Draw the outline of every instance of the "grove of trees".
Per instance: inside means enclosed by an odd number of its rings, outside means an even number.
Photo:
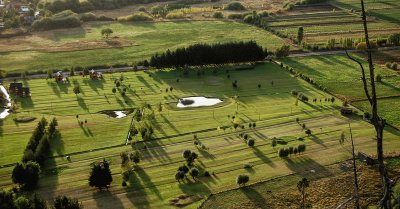
[[[150,61],[150,65],[156,67],[180,67],[188,65],[196,65],[219,64],[231,63],[244,62],[250,62],[254,61],[263,60],[265,56],[263,48],[253,41],[247,42],[237,42],[218,44],[214,44],[210,45],[206,44],[198,44],[192,45],[187,47],[179,48],[174,51],[167,50],[166,52],[160,54],[156,54],[151,57]]]

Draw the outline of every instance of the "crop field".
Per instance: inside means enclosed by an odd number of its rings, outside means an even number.
[[[400,23],[400,2],[395,0],[387,0],[381,1],[367,0],[369,1],[365,1],[365,6],[372,15],[379,18],[380,19],[396,23]],[[332,2],[332,3],[342,8],[349,9],[354,9],[359,10],[361,9],[360,2],[355,0],[336,0]]]
[[[299,58],[287,58],[283,62],[294,68],[299,72],[310,77],[311,78],[324,86],[332,93],[341,98],[351,101],[358,101],[366,99],[364,93],[361,79],[356,79],[361,77],[361,72],[358,66],[352,62],[344,55],[333,55],[329,56],[318,56]],[[390,123],[398,126],[400,122],[399,117],[395,117],[400,113],[398,108],[394,104],[400,102],[400,78],[399,74],[392,70],[388,69],[384,66],[376,65],[376,75],[380,74],[383,77],[382,82],[378,82],[376,86],[378,98],[380,97],[384,98],[391,97],[393,98],[382,100],[380,108],[382,114],[388,116],[393,115],[387,118]],[[365,102],[356,102],[355,105],[367,111]]]
[[[355,13],[349,13],[348,11],[337,9],[338,10],[333,10],[321,12],[314,12],[280,16],[271,17],[266,19],[265,21],[270,28],[276,31],[293,37],[297,36],[298,27],[303,26],[305,35],[304,38],[307,43],[326,43],[328,39],[333,38],[338,39],[351,37],[354,38],[358,38],[362,37],[363,31],[363,26],[360,17]],[[399,30],[399,24],[395,22],[390,22],[383,20],[373,18],[369,18],[368,26],[370,30],[370,36],[373,38],[386,37]]]
[[[222,68],[214,74],[212,69],[206,69],[199,77],[194,70],[184,77],[182,70],[153,70],[146,72],[127,72],[123,74],[122,88],[127,88],[126,96],[121,96],[119,92],[113,93],[114,80],[121,77],[121,73],[105,74],[103,80],[92,80],[78,76],[70,77],[70,84],[57,83],[52,80],[38,79],[22,81],[31,88],[32,97],[17,99],[17,114],[12,114],[3,121],[0,132],[0,166],[20,161],[25,146],[37,122],[22,123],[14,122],[13,118],[20,116],[28,116],[52,118],[57,117],[59,125],[60,137],[51,143],[54,158],[48,159],[40,180],[38,191],[43,197],[50,199],[59,194],[77,198],[88,208],[166,208],[184,204],[188,208],[197,208],[210,193],[231,189],[237,187],[235,180],[238,174],[248,174],[252,183],[284,175],[314,170],[315,175],[323,175],[326,166],[349,158],[350,154],[346,148],[339,144],[338,139],[343,130],[347,133],[350,122],[357,149],[370,154],[375,152],[372,126],[362,120],[360,116],[344,117],[338,112],[342,102],[337,100],[333,103],[323,101],[331,96],[316,89],[308,83],[294,77],[274,63],[263,63],[250,70],[237,70]],[[154,140],[143,141],[140,137],[134,137],[135,149],[140,151],[142,160],[138,165],[130,167],[133,171],[126,187],[121,186],[123,173],[127,168],[121,167],[120,152],[132,150],[131,146],[124,146],[132,115],[122,118],[114,118],[99,112],[105,110],[140,109],[145,104],[150,104],[152,108],[146,108],[144,115],[154,115],[154,117],[145,117],[145,121],[154,127]],[[91,162],[105,158],[110,161],[114,181],[108,191],[99,191],[89,187],[87,181]],[[179,184],[174,178],[177,168],[185,163],[181,153],[187,149],[197,152],[199,156],[194,165],[200,170],[201,176],[196,181],[191,178]],[[186,96],[201,96],[221,98],[224,102],[214,107],[205,107],[182,109],[176,107],[177,99]],[[385,132],[385,152],[395,151],[400,149],[399,132],[389,128]],[[304,153],[281,160],[276,153],[280,147],[295,146],[306,143],[307,149]],[[7,188],[12,186],[10,175],[12,167],[0,167],[0,186]],[[291,95],[291,90],[296,90],[312,99],[317,98],[318,102],[303,103]],[[242,139],[238,137],[238,133],[246,133],[255,140],[255,147],[248,147]],[[309,136],[305,135],[303,128],[296,122],[296,118],[300,119],[300,124],[305,124],[313,133]],[[199,140],[206,148],[202,148],[194,145],[193,134],[197,134]],[[232,129],[232,115],[244,128]],[[277,137],[283,143],[271,147],[272,137]],[[71,89],[79,84],[82,94],[75,95]],[[249,121],[258,124],[255,128],[248,128]],[[212,174],[209,178],[201,175],[206,170]],[[232,80],[237,80],[238,88],[233,89]],[[66,160],[63,155],[71,155],[71,161]],[[244,169],[244,164],[252,165],[251,169]],[[173,92],[164,90],[173,86]],[[157,106],[161,103],[162,107],[159,112]],[[217,127],[229,127],[224,130]],[[88,120],[80,125],[80,121]],[[187,198],[178,199],[182,195]]]
[[[127,64],[146,59],[157,52],[163,52],[167,49],[173,49],[197,43],[214,43],[234,41],[247,41],[254,40],[262,46],[270,50],[274,50],[284,44],[283,40],[268,32],[259,28],[236,22],[212,21],[183,21],[179,22],[170,22],[119,24],[121,23],[98,23],[86,24],[82,27],[77,28],[53,30],[45,32],[33,33],[32,35],[0,40],[0,55],[3,59],[0,63],[0,68],[6,72],[37,71],[37,70],[60,69],[77,66],[110,65],[127,63]],[[111,28],[114,32],[109,39],[105,39],[101,35],[102,28]]]

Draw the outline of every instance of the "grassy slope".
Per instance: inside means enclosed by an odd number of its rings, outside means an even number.
[[[349,61],[345,55],[332,55],[330,56],[318,56],[298,58],[288,58],[284,60],[285,63],[293,67],[300,72],[308,76],[324,86],[331,92],[338,96],[351,100],[356,99],[365,99],[364,93],[361,80],[357,79],[361,76],[360,68],[353,62]],[[387,67],[376,66],[376,75],[379,74],[384,77],[381,83],[376,84],[378,97],[386,96],[400,96],[400,76],[393,71],[386,68]],[[382,101],[381,112],[390,112],[390,114],[383,114],[387,116],[390,123],[398,125],[400,121],[398,117],[395,117],[399,110],[390,104],[400,102],[399,97],[387,99]],[[355,103],[357,106],[365,108],[365,105],[359,105]]]
[[[124,24],[116,23],[111,23],[91,24],[82,28],[75,28],[64,30],[56,30],[38,34],[31,37],[34,40],[26,40],[36,43],[42,42],[48,44],[50,49],[58,45],[82,41],[97,41],[102,40],[101,33],[101,29],[106,27],[110,28],[114,31],[113,36],[117,36],[131,42],[135,46],[120,48],[84,50],[78,51],[50,53],[31,50],[19,52],[6,52],[2,54],[2,61],[0,64],[0,69],[10,72],[15,71],[22,71],[50,69],[62,69],[66,67],[77,66],[110,65],[121,63],[126,63],[131,64],[136,61],[147,59],[154,53],[185,46],[197,43],[213,43],[235,41],[247,41],[254,40],[267,49],[273,50],[279,47],[283,44],[283,40],[266,31],[253,26],[234,22],[210,21],[185,21],[181,22],[147,23],[128,23]]]
[[[203,198],[212,192],[235,188],[235,179],[238,174],[247,173],[253,182],[291,173],[314,169],[318,173],[325,170],[323,166],[348,158],[349,153],[338,144],[337,138],[343,130],[347,129],[348,119],[341,117],[337,110],[339,103],[315,103],[294,105],[295,100],[289,93],[294,89],[301,91],[310,97],[324,98],[328,95],[316,90],[307,83],[293,78],[274,64],[264,64],[251,71],[236,71],[230,73],[232,79],[238,80],[239,89],[236,93],[231,86],[231,80],[227,79],[224,71],[215,76],[208,72],[200,78],[192,74],[189,78],[181,78],[179,83],[174,82],[181,72],[175,71],[152,72],[152,78],[142,72],[124,74],[126,78],[124,83],[132,85],[138,96],[127,93],[132,102],[124,105],[136,107],[146,101],[152,104],[174,102],[178,96],[199,95],[214,96],[226,99],[236,94],[240,97],[238,117],[244,122],[257,121],[257,130],[244,130],[257,141],[255,148],[248,148],[235,132],[213,130],[198,134],[199,138],[209,151],[198,150],[193,144],[191,135],[172,137],[173,134],[191,132],[230,124],[227,115],[233,115],[237,107],[232,102],[220,108],[205,108],[190,110],[165,110],[156,116],[156,122],[161,127],[156,129],[156,136],[171,136],[166,139],[147,142],[148,150],[142,150],[142,161],[129,180],[128,187],[121,187],[122,178],[119,153],[130,147],[120,147],[73,155],[71,163],[62,157],[47,161],[48,167],[41,179],[39,192],[48,199],[58,194],[64,194],[79,198],[88,208],[167,207],[171,198],[175,198],[182,193],[196,195]],[[33,93],[30,114],[39,115],[56,114],[59,121],[63,147],[60,153],[65,153],[122,143],[129,119],[112,119],[94,113],[101,109],[115,109],[123,107],[111,93],[112,84],[111,75],[106,75],[105,83],[90,83],[79,77],[75,77],[73,82],[80,83],[84,93],[81,97],[86,105],[87,109],[81,108],[72,92],[72,86],[67,86],[65,90],[55,90],[53,81],[37,80],[28,81]],[[1,138],[1,147],[13,147],[1,153],[1,164],[15,162],[20,156],[9,157],[14,153],[21,153],[35,123],[15,124],[10,116],[4,122]],[[184,164],[181,154],[184,149],[195,150],[200,154],[196,166],[203,170],[207,170],[216,174],[210,178],[202,178],[197,182],[178,184],[173,177],[178,166]],[[87,186],[87,179],[90,163],[103,158],[110,159],[114,180],[109,192],[97,192]],[[374,153],[371,126],[355,117],[352,126],[357,147],[368,153]],[[278,147],[295,146],[302,143],[308,144],[306,154],[286,160],[279,159],[276,154]],[[399,150],[398,132],[389,129],[386,133],[385,147],[387,151]],[[294,122],[297,116],[315,133],[312,137],[305,137],[304,143],[295,139],[305,135],[300,126]],[[10,187],[10,168],[1,168],[0,173],[0,186]],[[80,114],[80,119],[89,118],[87,126],[95,137],[94,139],[77,125],[75,114]],[[271,137],[282,137],[290,143],[287,145],[279,145],[275,149],[271,145]],[[174,94],[158,91],[170,86],[175,87]],[[28,114],[29,106],[20,105],[22,114]],[[245,163],[254,165],[253,169],[247,171],[242,168]],[[200,202],[188,206],[195,209]],[[104,94],[108,96],[110,104],[105,101]],[[262,89],[257,88],[258,83],[262,83]],[[50,108],[45,104],[52,100]],[[56,170],[50,168],[57,164]],[[273,79],[274,87],[270,84]]]

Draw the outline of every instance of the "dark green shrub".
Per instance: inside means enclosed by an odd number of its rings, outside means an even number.
[[[239,2],[232,2],[228,4],[224,7],[224,10],[229,10],[238,11],[245,10],[245,7]]]
[[[213,18],[215,18],[220,19],[224,17],[222,12],[214,12],[213,14]]]
[[[131,15],[119,17],[118,18],[117,20],[120,22],[124,22],[137,21],[151,21],[154,19],[151,16],[143,12],[138,12],[140,13],[136,13]]]
[[[48,30],[60,28],[68,28],[77,27],[81,26],[81,22],[78,15],[70,10],[66,10],[64,11],[56,14],[50,17],[46,17],[36,20],[32,25],[32,29],[37,31],[44,30]]]

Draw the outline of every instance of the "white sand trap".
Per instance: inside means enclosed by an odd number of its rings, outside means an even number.
[[[122,111],[114,111],[116,115],[115,119],[116,118],[122,118],[128,116]]]
[[[184,98],[180,98],[178,102],[177,107],[181,108],[190,107],[195,107],[208,106],[212,106],[222,102],[222,100],[217,98],[196,97],[186,97]],[[188,104],[183,104],[182,101],[185,100],[190,100],[194,102],[188,102]]]
[[[7,117],[10,113],[9,114],[9,109],[11,106],[11,102],[8,92],[7,94],[7,90],[3,87],[5,86],[0,85],[0,90],[5,96],[5,97],[8,102],[6,106],[6,110],[5,108],[0,114],[0,119],[3,119]]]

